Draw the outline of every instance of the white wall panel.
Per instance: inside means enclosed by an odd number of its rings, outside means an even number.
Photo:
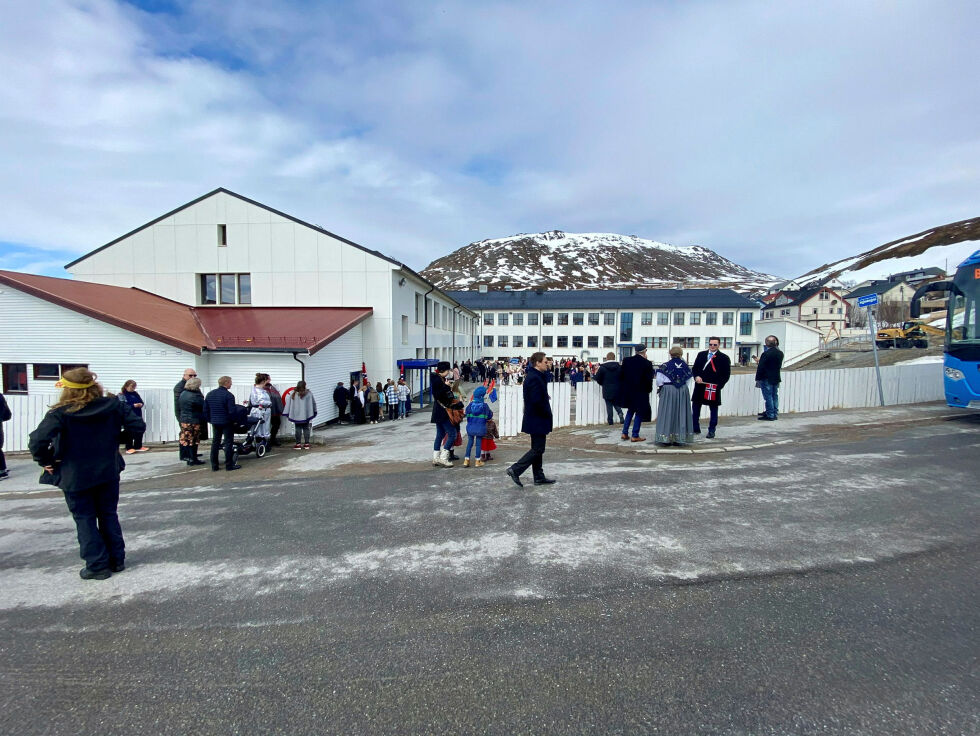
[[[338,382],[342,382],[346,388],[350,384],[350,373],[359,371],[361,367],[362,341],[361,328],[359,324],[315,354],[306,359],[306,379],[308,388],[314,393],[318,408],[316,425],[337,418],[338,413],[332,398],[333,392]]]

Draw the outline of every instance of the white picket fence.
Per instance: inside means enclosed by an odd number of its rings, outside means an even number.
[[[15,451],[27,450],[29,434],[36,428],[52,404],[58,400],[59,392],[24,395],[4,395],[12,413],[12,419],[4,424],[4,450]],[[179,426],[174,416],[172,390],[160,389],[138,391],[144,400],[143,417],[147,425],[144,441],[152,443],[177,442],[179,435]],[[231,390],[238,403],[242,403],[251,390],[250,386],[233,386]],[[287,438],[293,434],[293,424],[283,418],[280,434]],[[209,389],[202,387],[202,392],[206,394]]]
[[[880,405],[874,368],[784,371],[779,391],[779,413],[808,412],[870,407]],[[942,364],[901,365],[881,367],[882,384],[886,405],[899,405],[944,400]],[[605,424],[607,415],[600,384],[585,381],[573,392],[569,383],[549,384],[555,428],[572,425],[585,426]],[[763,401],[752,374],[734,375],[722,392],[722,405],[718,413],[724,416],[752,416],[763,409]],[[514,436],[519,433],[523,410],[522,386],[505,386],[499,388],[498,426],[501,436]],[[656,411],[656,394],[652,394],[651,403]]]

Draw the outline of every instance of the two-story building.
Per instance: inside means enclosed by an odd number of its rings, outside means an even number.
[[[590,290],[452,291],[449,295],[478,314],[480,355],[486,358],[499,359],[527,356],[540,349],[557,358],[571,357],[580,360],[602,360],[607,353],[614,352],[621,358],[632,353],[636,343],[649,347],[648,356],[654,363],[667,360],[669,347],[680,344],[691,357],[706,347],[709,336],[720,336],[723,350],[740,362],[746,362],[759,351],[761,340],[754,329],[759,305],[729,289],[613,289],[609,290]]]
[[[826,337],[839,333],[845,326],[847,315],[847,303],[839,291],[828,286],[815,286],[796,292],[782,292],[766,303],[761,312],[761,320],[763,324],[769,320],[788,319],[816,329]]]

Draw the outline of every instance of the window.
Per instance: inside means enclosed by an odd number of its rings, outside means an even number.
[[[494,337],[486,334],[483,338],[483,346],[487,348],[493,347],[494,341]]]
[[[599,326],[599,313],[592,313],[590,312],[588,316],[588,324],[591,326]]]
[[[499,335],[497,338],[497,347],[508,347],[508,337],[505,335]]]
[[[707,312],[705,322],[706,325],[717,325],[717,312]]]
[[[568,348],[568,336],[557,336],[557,348]]]
[[[819,294],[819,299],[822,300],[828,300],[830,299],[830,295],[829,293],[825,291],[821,291]]]
[[[524,320],[524,313],[513,313],[512,318],[512,324],[515,326],[523,326]]]
[[[838,315],[842,315],[843,313],[843,308],[839,308],[841,307],[837,308],[837,313]]]
[[[493,313],[484,313],[483,320],[483,324],[486,326],[494,326],[494,317]]]
[[[665,326],[669,324],[669,312],[657,312],[657,324],[661,326]]]
[[[415,304],[414,315],[416,324],[421,324],[422,296],[419,292],[415,292]]]
[[[691,312],[689,315],[689,325],[701,325],[701,312]]]
[[[781,309],[780,312],[780,316],[785,316],[790,314],[790,310],[788,309]]]
[[[503,326],[508,326],[509,322],[509,315],[506,313],[502,313],[498,315],[498,325]]]
[[[734,324],[734,312],[727,311],[722,313],[722,324],[729,326]]]
[[[527,313],[527,326],[534,326],[538,325],[538,313]]]
[[[58,364],[33,364],[33,376],[35,380],[59,380],[61,375]]]
[[[721,338],[721,349],[731,349],[733,346],[733,338],[728,337]]]
[[[633,324],[633,312],[623,312],[620,316],[620,342],[631,342],[633,338],[632,324]]]
[[[199,279],[200,294],[199,301],[201,305],[225,304],[229,305],[242,304],[251,304],[251,287],[250,274],[200,274]]]
[[[615,312],[608,312],[603,315],[604,318],[603,322],[605,326],[615,326]]]
[[[584,313],[573,313],[572,318],[573,316],[573,325],[580,326],[584,325]]]
[[[674,345],[678,345],[684,348],[699,348],[700,344],[700,337],[676,337],[672,340]]]
[[[526,342],[528,348],[537,348],[537,336],[529,335],[527,338],[527,344]]]
[[[408,334],[409,324],[407,315],[401,315],[401,344],[408,344]]]
[[[542,325],[554,325],[554,317],[553,313],[542,313]]]
[[[818,308],[813,308],[813,313],[814,315],[818,314]]]
[[[227,246],[227,226],[224,224],[217,224],[217,241],[218,246]]]
[[[572,346],[575,348],[582,348],[584,345],[583,340],[583,336],[579,335],[580,336],[572,336]]]
[[[752,314],[747,312],[740,313],[740,327],[739,334],[744,336],[752,334],[753,323]]]
[[[683,326],[685,323],[685,313],[681,312],[674,312],[673,319],[673,324],[676,326]]]
[[[523,336],[514,335],[513,338],[513,347],[518,348],[523,348]]]
[[[588,336],[587,340],[589,348],[598,348],[598,336]]]
[[[569,317],[568,313],[558,313],[558,319],[557,324],[560,326],[566,326],[570,323],[568,322]]]
[[[603,348],[610,348],[614,347],[614,336],[603,336]]]
[[[547,348],[553,348],[553,336],[549,335],[543,335],[542,338],[542,347]]]
[[[641,325],[643,326],[652,325],[652,320],[653,312],[641,312]]]
[[[28,389],[27,370],[27,364],[2,363],[3,381],[3,393],[27,393]]]

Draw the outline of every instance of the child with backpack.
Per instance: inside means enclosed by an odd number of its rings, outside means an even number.
[[[482,385],[475,389],[472,399],[466,408],[465,415],[467,424],[466,429],[468,437],[463,467],[469,467],[471,451],[475,443],[476,447],[475,460],[475,466],[480,467],[484,464],[481,458],[481,452],[483,440],[487,433],[487,421],[492,418],[493,412],[485,402],[487,390]]]

